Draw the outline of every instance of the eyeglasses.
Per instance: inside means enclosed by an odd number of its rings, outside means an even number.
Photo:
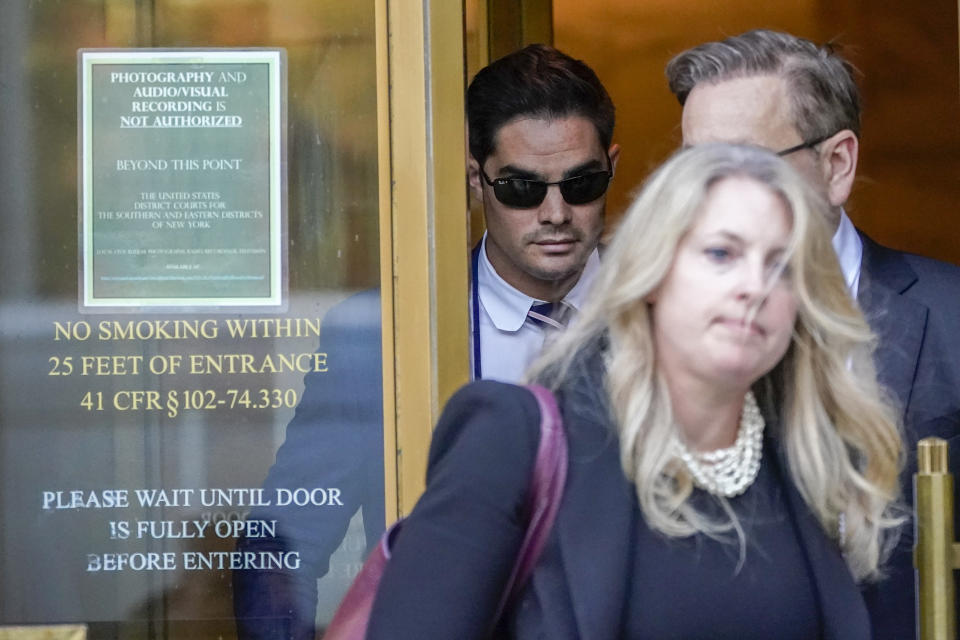
[[[803,142],[795,146],[776,152],[776,155],[781,156],[785,156],[804,149],[812,148],[822,143],[832,136],[830,134],[808,141]]]
[[[501,203],[509,207],[520,208],[532,208],[540,205],[545,198],[549,186],[557,185],[565,202],[572,205],[580,205],[595,201],[606,192],[613,175],[611,170],[596,171],[554,182],[549,182],[519,178],[498,178],[492,181],[480,166],[480,174],[485,182],[493,188],[496,199]]]

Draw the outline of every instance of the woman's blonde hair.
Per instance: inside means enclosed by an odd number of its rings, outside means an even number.
[[[697,220],[711,187],[722,179],[738,175],[758,181],[782,198],[793,218],[787,259],[798,310],[790,347],[779,365],[754,385],[759,397],[774,405],[779,423],[777,437],[784,450],[790,478],[827,534],[839,542],[855,579],[875,578],[899,521],[889,508],[898,495],[901,439],[894,411],[877,382],[872,362],[874,336],[848,293],[833,250],[825,202],[787,162],[768,151],[750,146],[711,144],[680,150],[650,177],[627,212],[603,258],[600,275],[576,322],[550,345],[529,375],[556,389],[579,374],[580,355],[591,346],[604,342],[605,385],[610,414],[618,429],[623,470],[633,482],[646,523],[668,536],[687,536],[699,532],[714,536],[735,530],[745,551],[742,527],[724,499],[720,501],[730,519],[721,522],[699,511],[689,500],[694,483],[672,448],[674,428],[669,390],[658,372],[648,297],[666,277],[681,239]]]

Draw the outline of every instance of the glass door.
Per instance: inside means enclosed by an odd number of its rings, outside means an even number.
[[[3,5],[0,128],[7,152],[0,162],[4,229],[0,236],[0,555],[0,631],[98,638],[311,637],[328,619],[368,548],[397,513],[392,238],[386,2],[327,0],[67,0]]]

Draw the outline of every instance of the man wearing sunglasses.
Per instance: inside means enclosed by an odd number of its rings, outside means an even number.
[[[472,255],[473,377],[517,381],[540,350],[548,332],[563,325],[582,303],[599,265],[597,248],[603,228],[605,195],[619,157],[619,146],[612,143],[615,107],[595,74],[587,65],[545,45],[532,45],[497,60],[479,72],[469,86],[467,100],[470,156],[467,174],[472,191],[483,204],[487,231]]]
[[[525,323],[533,303],[564,301],[575,308],[582,299],[597,264],[596,248],[602,227],[604,196],[617,160],[618,148],[610,143],[613,127],[613,105],[594,74],[585,65],[547,47],[529,47],[480,71],[468,94],[472,154],[471,184],[484,201],[488,228],[482,260],[479,250],[474,252],[480,287],[474,287],[474,309],[484,314],[475,328],[483,327],[483,359],[474,358],[485,376],[517,380],[542,344],[546,329],[561,322],[555,313],[534,311]],[[311,505],[271,505],[254,508],[249,518],[276,521],[277,537],[239,539],[237,549],[245,553],[280,552],[295,554],[301,564],[296,570],[234,570],[234,604],[239,638],[315,638],[319,579],[328,573],[330,558],[343,539],[353,516],[361,509],[367,550],[375,544],[384,528],[380,297],[376,289],[355,294],[336,306],[324,317],[320,348],[331,362],[340,363],[336,376],[311,372],[305,379],[304,393],[263,486],[266,496],[295,487],[337,487],[339,504],[321,508]]]
[[[851,65],[833,49],[784,33],[756,30],[718,42],[709,42],[682,53],[669,62],[666,71],[670,87],[683,107],[682,132],[684,145],[721,141],[752,143],[772,149],[790,160],[818,187],[832,206],[833,243],[851,295],[856,298],[880,342],[874,355],[879,377],[900,404],[905,425],[908,460],[915,460],[915,441],[930,435],[960,438],[960,434],[946,432],[960,414],[960,270],[955,266],[882,247],[855,228],[843,209],[854,183],[859,149],[860,105]],[[873,620],[875,638],[908,638],[914,635],[914,574],[911,561],[912,529],[908,523],[890,561],[887,579],[865,590],[865,600]],[[910,473],[901,476],[905,501],[912,502]],[[960,456],[953,451],[954,473]]]

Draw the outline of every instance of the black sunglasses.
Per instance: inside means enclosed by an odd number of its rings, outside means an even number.
[[[564,200],[570,205],[580,205],[592,202],[604,195],[613,176],[612,170],[605,170],[587,173],[555,182],[549,182],[519,178],[498,178],[492,181],[480,166],[479,171],[484,181],[493,188],[496,199],[506,206],[516,208],[531,208],[540,205],[545,198],[549,186],[557,185]],[[608,156],[608,167],[610,161]]]
[[[785,156],[804,149],[812,148],[822,143],[832,136],[831,135],[827,135],[808,141],[803,142],[795,146],[776,152],[776,155],[781,156]]]

